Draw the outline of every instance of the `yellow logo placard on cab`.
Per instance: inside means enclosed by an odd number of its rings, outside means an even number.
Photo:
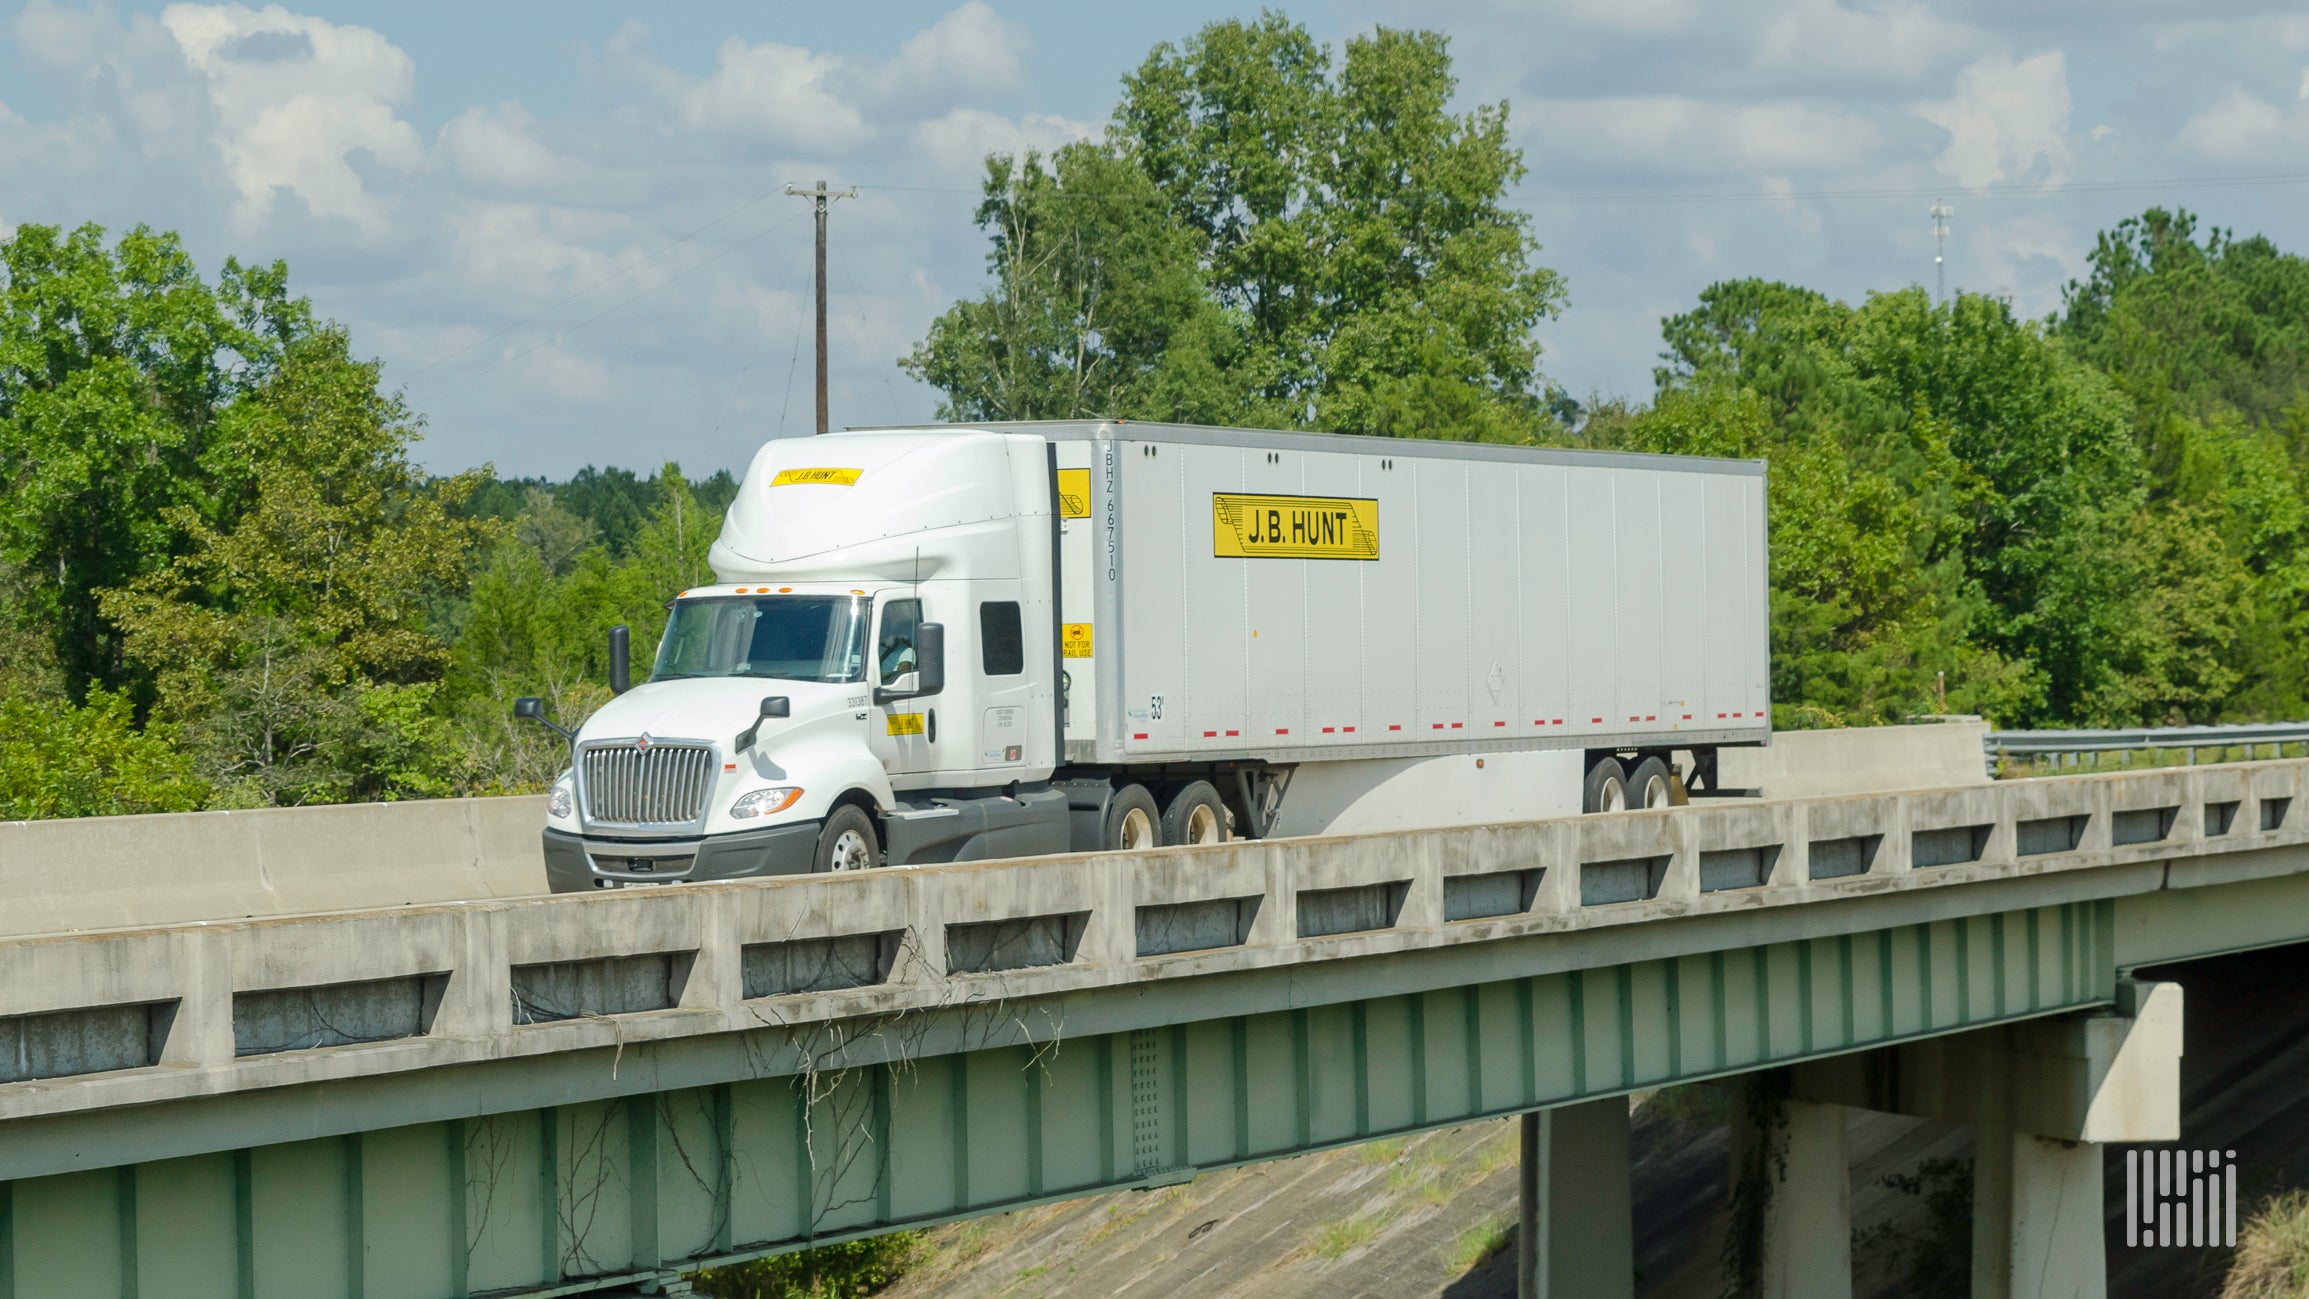
[[[1062,624],[1062,656],[1071,659],[1092,657],[1092,625],[1088,623]]]
[[[1061,469],[1057,471],[1057,483],[1062,518],[1090,518],[1090,470],[1085,469]]]
[[[1327,559],[1373,561],[1379,558],[1379,511],[1376,499],[1213,494],[1214,557]]]
[[[814,467],[810,468],[791,468],[779,471],[774,477],[770,485],[774,487],[789,485],[855,485],[863,470],[856,468]]]
[[[915,714],[890,714],[887,718],[887,734],[891,736],[912,735],[923,735],[925,714]]]

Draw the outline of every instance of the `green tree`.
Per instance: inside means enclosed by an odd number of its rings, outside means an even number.
[[[1447,108],[1456,87],[1444,36],[1382,28],[1348,42],[1341,63],[1290,20],[1270,11],[1255,22],[1214,22],[1180,47],[1160,45],[1130,77],[1104,142],[1065,149],[1051,163],[992,158],[978,222],[992,235],[990,292],[941,316],[906,367],[945,392],[951,415],[1089,415],[1311,427],[1384,434],[1529,441],[1550,427],[1534,329],[1562,305],[1561,278],[1536,265],[1528,218],[1504,202],[1524,167],[1509,140],[1505,102],[1454,115]]]
[[[376,365],[352,359],[343,333],[326,328],[289,344],[277,372],[228,412],[225,422],[254,465],[253,501],[237,520],[220,528],[181,506],[169,518],[189,539],[186,554],[102,596],[102,613],[124,633],[126,658],[151,672],[158,684],[157,716],[181,726],[225,800],[244,805],[446,794],[459,783],[452,753],[436,748],[424,718],[450,654],[428,624],[434,607],[465,584],[469,554],[491,530],[453,512],[476,476],[428,484],[405,456],[417,428],[397,399],[378,392]]]
[[[208,793],[191,757],[177,747],[167,727],[138,730],[125,695],[95,688],[80,707],[60,699],[0,693],[0,821],[11,820],[196,810]]]
[[[666,620],[665,601],[685,587],[711,581],[706,555],[719,528],[722,510],[700,502],[677,465],[667,463],[647,485],[656,507],[631,530],[630,555],[621,561],[548,489],[532,488],[527,509],[480,554],[468,598],[456,616],[453,657],[446,684],[462,751],[504,788],[535,788],[551,781],[568,762],[563,743],[542,728],[510,718],[513,699],[537,694],[564,724],[574,724],[608,699],[606,629],[621,623],[629,626],[641,676]]]
[[[0,516],[0,562],[15,589],[6,621],[43,630],[69,691],[77,698],[92,685],[127,682],[120,638],[99,612],[99,593],[150,573],[191,547],[191,524],[221,525],[246,505],[253,487],[248,456],[223,414],[272,376],[287,345],[313,329],[309,305],[287,295],[285,266],[245,267],[228,259],[215,286],[205,285],[176,237],[139,226],[110,247],[93,224],[73,231],[28,223],[0,246],[0,475],[11,504]]]

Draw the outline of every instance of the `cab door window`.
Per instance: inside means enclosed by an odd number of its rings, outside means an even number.
[[[893,685],[899,677],[919,670],[918,645],[921,608],[919,599],[892,600],[884,606],[876,651],[876,660],[880,685]]]

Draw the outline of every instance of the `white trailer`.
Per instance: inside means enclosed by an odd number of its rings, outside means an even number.
[[[718,584],[680,593],[650,681],[623,693],[585,722],[545,832],[556,888],[1270,836],[1507,820],[1670,800],[1688,783],[1709,791],[1716,746],[1769,740],[1763,467],[1762,463],[1110,421],[871,430],[765,444],[749,469],[711,556]]]

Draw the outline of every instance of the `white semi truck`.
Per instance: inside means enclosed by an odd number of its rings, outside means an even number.
[[[767,443],[754,458],[709,558],[718,582],[678,593],[647,681],[627,689],[623,629],[612,632],[613,698],[571,735],[574,762],[550,793],[544,852],[556,890],[1521,819],[1662,803],[1714,789],[1715,748],[1769,741],[1764,466],[1754,462],[1115,422],[998,424],[860,431]],[[545,722],[536,699],[516,711]]]

